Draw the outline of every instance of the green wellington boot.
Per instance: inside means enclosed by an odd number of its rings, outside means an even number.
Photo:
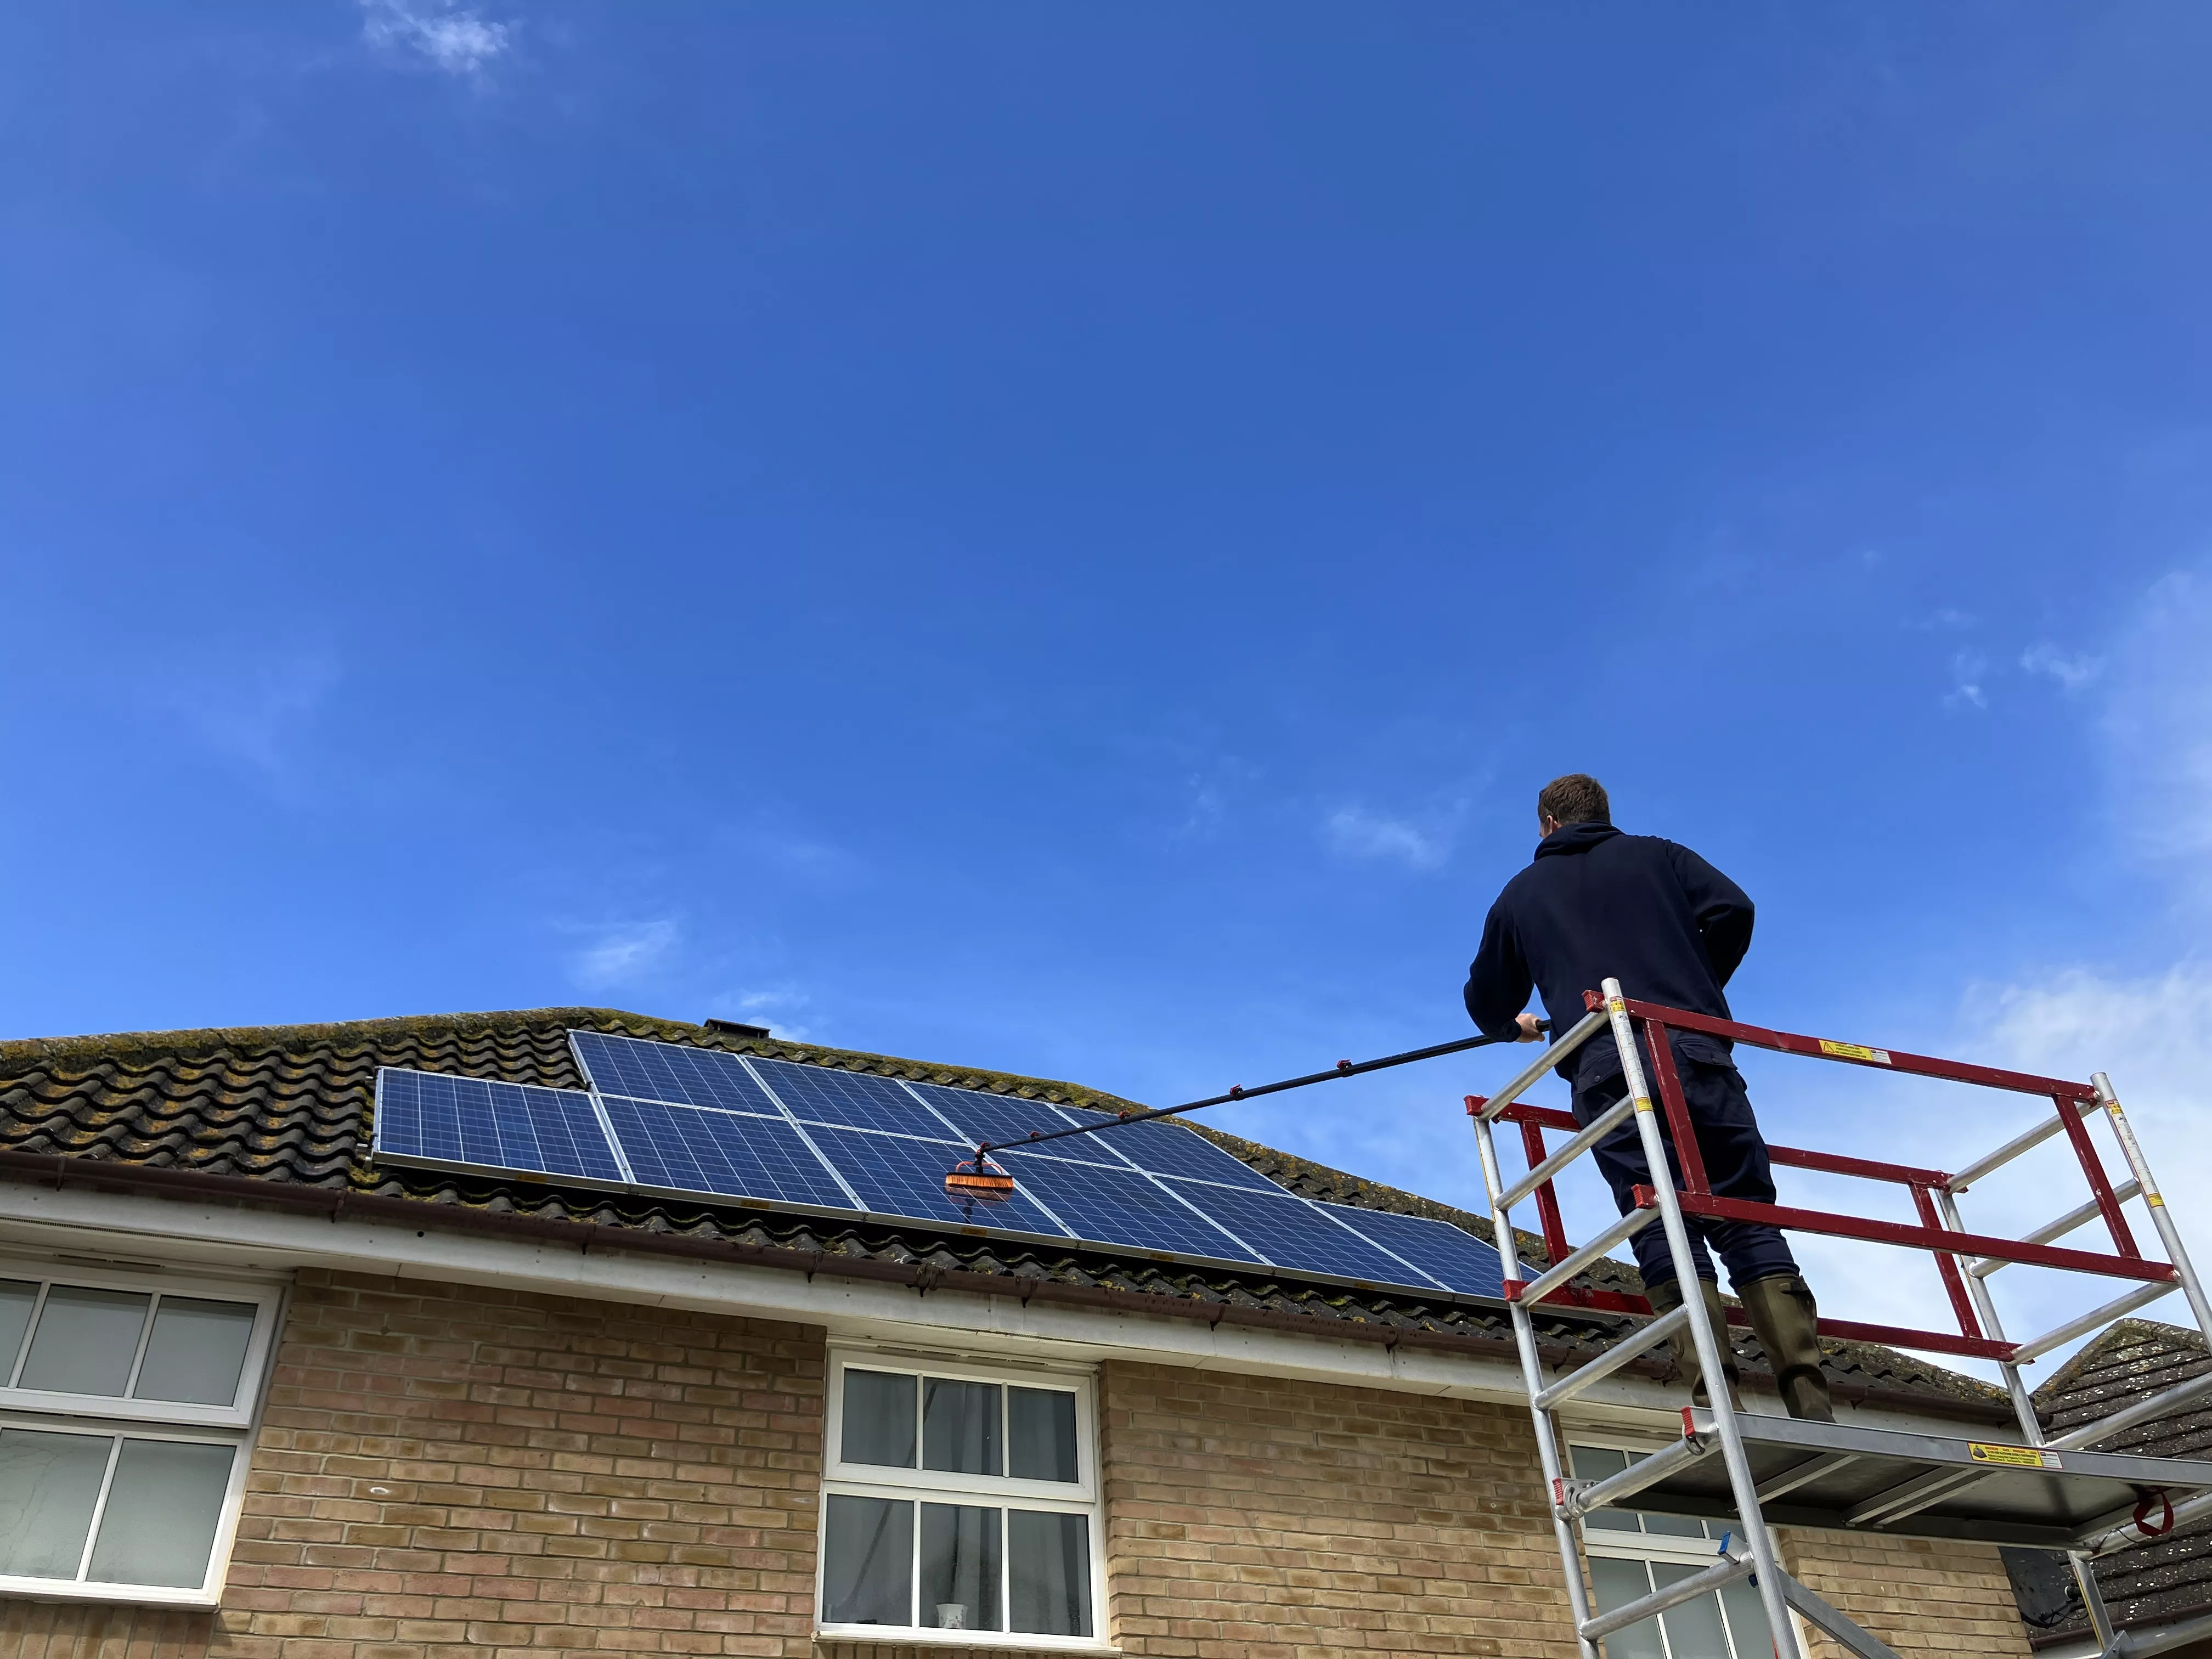
[[[1724,1303],[1717,1283],[1702,1279],[1698,1280],[1713,1329],[1727,1358],[1723,1367],[1733,1405],[1740,1411],[1743,1407],[1737,1390],[1738,1373],[1728,1339]],[[1670,1340],[1669,1352],[1679,1374],[1691,1384],[1692,1404],[1706,1406],[1709,1397],[1692,1336],[1686,1329]],[[1656,1314],[1663,1316],[1683,1304],[1679,1280],[1669,1280],[1647,1288],[1646,1295]]]
[[[1826,1422],[1834,1421],[1829,1385],[1821,1370],[1815,1298],[1802,1278],[1795,1273],[1762,1279],[1735,1287],[1774,1371],[1784,1403],[1790,1417]]]

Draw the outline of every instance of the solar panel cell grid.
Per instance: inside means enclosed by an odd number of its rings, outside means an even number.
[[[1176,1181],[1170,1184],[1205,1213],[1239,1237],[1273,1265],[1381,1283],[1404,1283],[1411,1278],[1407,1267],[1305,1201],[1286,1194],[1276,1197],[1211,1185]]]
[[[1260,1193],[1279,1193],[1283,1188],[1198,1133],[1169,1122],[1131,1124],[1094,1137],[1078,1137],[1048,1148],[1074,1158],[1106,1161],[1110,1146],[1139,1167],[1156,1173],[1201,1179]]]
[[[1019,1143],[1032,1129],[1048,1133],[1070,1127],[1071,1119],[1047,1103],[923,1083],[914,1086],[945,1116],[970,1146],[985,1139],[997,1146]],[[1098,1115],[1082,1113],[1083,1118]]]
[[[1502,1274],[1497,1251],[1492,1245],[1444,1221],[1346,1206],[1341,1212],[1344,1221],[1437,1279],[1455,1292],[1491,1297],[1502,1296]]]
[[[824,1126],[809,1130],[817,1145],[856,1189],[869,1211],[880,1214],[911,1217],[942,1224],[981,1225],[1062,1237],[1066,1231],[1034,1201],[1034,1194],[1020,1190],[1006,1202],[964,1206],[948,1197],[944,1186],[945,1175],[970,1151],[948,1140],[930,1141]]]
[[[1127,1244],[1160,1251],[1234,1260],[1259,1259],[1142,1174],[1009,1152],[1000,1161],[1016,1177],[1018,1187],[1046,1204],[1079,1237],[1103,1243]]]
[[[751,1063],[791,1113],[803,1121],[883,1130],[913,1135],[952,1139],[952,1131],[930,1109],[892,1079],[758,1058]]]
[[[586,1094],[489,1080],[388,1068],[380,1073],[374,1146],[381,1154],[619,1182],[623,1175]]]
[[[718,1051],[583,1031],[571,1031],[570,1037],[586,1072],[601,1095],[621,1095],[637,1099],[774,1115],[778,1110],[737,1056]]]
[[[605,1109],[640,1183],[665,1188],[842,1209],[851,1208],[853,1201],[791,1123],[779,1116],[745,1115],[605,1096]]]

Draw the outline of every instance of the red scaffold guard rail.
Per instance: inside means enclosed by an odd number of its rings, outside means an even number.
[[[2084,1327],[2175,1289],[2182,1275],[2172,1263],[2144,1256],[2131,1233],[2120,1204],[2144,1189],[2135,1178],[2114,1187],[2082,1120],[2101,1108],[2118,1116],[2117,1103],[2101,1098],[2094,1085],[1917,1054],[1786,1033],[1626,999],[1626,1010],[1639,1031],[1680,1170],[1680,1206],[1686,1215],[1767,1223],[1789,1230],[1926,1250],[1932,1255],[1959,1324],[1956,1333],[1820,1318],[1818,1328],[1826,1336],[2016,1364],[2031,1357],[2025,1346],[1986,1329],[1966,1281],[2012,1262],[2142,1282],[2138,1290],[2073,1324]],[[1696,1032],[1773,1051],[2047,1098],[2056,1120],[2041,1124],[1959,1173],[1769,1144],[1771,1164],[1903,1186],[1911,1194],[1920,1225],[1719,1196],[1711,1191],[1668,1037],[1670,1031]],[[2043,1141],[2063,1133],[2076,1154],[2091,1196],[2088,1204],[2019,1240],[1965,1231],[1959,1221],[1954,1197],[1974,1181]],[[1468,1096],[1468,1112],[1518,1124],[1531,1173],[1547,1160],[1546,1129],[1579,1133],[1583,1127],[1567,1112],[1516,1103],[1490,1113],[1484,1097]],[[1542,1303],[1638,1315],[1653,1312],[1645,1298],[1568,1283],[1541,1297]],[[1552,1180],[1533,1187],[1550,1260],[1557,1263],[1571,1253]],[[2092,1219],[2101,1219],[2111,1237],[2112,1253],[2056,1246],[2045,1242]],[[1638,1187],[1636,1196],[1647,1207],[1657,1201],[1650,1188]],[[1506,1297],[1516,1300],[1525,1280],[1508,1279]],[[2065,1337],[2054,1332],[2034,1345],[2039,1352]],[[1607,1006],[1595,993],[1585,993],[1593,1012]],[[1742,1310],[1731,1308],[1730,1323],[1748,1324]]]

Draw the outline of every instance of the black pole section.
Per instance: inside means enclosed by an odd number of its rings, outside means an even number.
[[[1021,1141],[1008,1143],[983,1142],[978,1146],[976,1156],[981,1160],[994,1147],[1006,1150],[1158,1119],[1236,1101],[1248,1099],[1515,1040],[1478,1036],[1361,1062],[1340,1060],[1330,1070],[1249,1088],[1235,1085],[1226,1093],[1170,1108],[1124,1112],[1105,1122],[1077,1126],[1045,1133],[1033,1133]],[[1549,1033],[1549,1022],[1539,1022],[1539,1030]]]

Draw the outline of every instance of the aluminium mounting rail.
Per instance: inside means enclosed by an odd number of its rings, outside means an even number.
[[[2062,1436],[2045,1436],[2021,1371],[2025,1364],[2178,1290],[2201,1333],[2212,1337],[2212,1311],[2142,1151],[2105,1073],[2086,1085],[1750,1026],[1628,999],[1612,979],[1585,998],[1590,1012],[1490,1098],[1468,1097],[1522,1368],[1583,1659],[1597,1659],[1603,1638],[1745,1577],[1756,1584],[1777,1659],[1803,1659],[1793,1613],[1868,1659],[1893,1650],[1788,1575],[1777,1555],[1771,1524],[1799,1524],[2064,1549],[2106,1659],[2151,1650],[2114,1632],[2089,1564],[2212,1513],[2212,1463],[2089,1449],[2212,1390],[2210,1372]],[[1646,1299],[1575,1285],[1577,1273],[1644,1226],[1660,1225],[1680,1283],[1695,1277],[1688,1217],[1748,1220],[1930,1253],[1959,1324],[1955,1334],[1821,1318],[1822,1334],[1996,1361],[2018,1419],[2017,1444],[1793,1420],[1741,1411],[1718,1389],[1708,1407],[1684,1410],[1682,1437],[1601,1481],[1575,1480],[1563,1464],[1559,1408],[1687,1327],[1704,1376],[1721,1375],[1724,1349],[1698,1298],[1631,1329],[1595,1359],[1548,1380],[1536,1345],[1534,1305],[1650,1316]],[[1696,1032],[1784,1053],[2046,1098],[2054,1114],[1959,1173],[1771,1146],[1772,1164],[1899,1184],[1911,1191],[1919,1226],[1725,1198],[1711,1191],[1668,1040],[1670,1031]],[[1732,1522],[1714,1565],[1620,1607],[1595,1610],[1583,1565],[1582,1517],[1632,1498],[1640,1508]],[[2090,1201],[2016,1240],[1968,1231],[1956,1200],[1970,1185],[2058,1134],[2066,1135],[2089,1189]],[[1638,1207],[1578,1249],[1569,1244],[1553,1182],[1564,1169],[1632,1119],[1650,1170],[1665,1172],[1674,1147],[1681,1177],[1637,1188]],[[2024,1342],[2006,1337],[1986,1281],[1999,1267],[2015,1263],[2120,1279],[2130,1288],[2094,1310]],[[1617,1048],[1627,1097],[1591,1125],[1517,1098],[1546,1072],[1603,1034]],[[1535,1198],[1552,1266],[1527,1279],[1513,1249],[1512,1207]],[[1519,1125],[1529,1173],[1509,1182],[1498,1159],[1492,1124]],[[2130,1176],[2113,1184],[2083,1120],[2100,1115],[2109,1125]],[[2112,1238],[2111,1253],[2062,1247],[2051,1242],[2100,1218]],[[2164,1257],[2144,1255],[2121,1206],[2142,1200]],[[1564,1148],[1547,1152],[1547,1127],[1572,1133]]]

